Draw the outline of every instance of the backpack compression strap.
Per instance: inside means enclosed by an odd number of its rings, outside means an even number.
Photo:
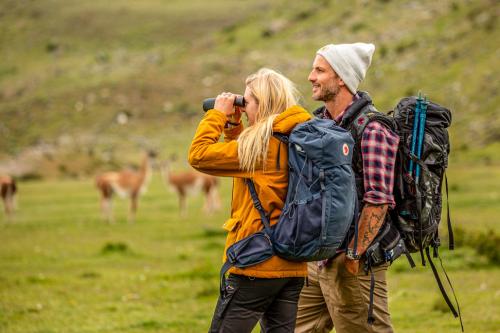
[[[462,332],[464,332],[460,309],[458,301],[455,294],[454,289],[448,276],[444,268],[440,257],[438,257],[441,263],[441,266],[452,291],[457,307],[458,311],[456,310],[446,292],[440,278],[436,268],[431,258],[429,248],[428,246],[425,250],[426,254],[437,283],[445,301],[450,309],[454,317],[456,318],[458,317],[460,321]]]
[[[446,193],[447,213],[447,223],[448,229],[449,245],[449,249],[452,250],[454,249],[454,236],[452,227],[451,222],[450,211],[448,197],[448,183],[447,179],[446,172],[444,173],[445,185]]]

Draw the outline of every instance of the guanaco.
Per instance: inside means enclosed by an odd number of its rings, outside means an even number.
[[[150,180],[152,171],[152,166],[156,157],[156,153],[151,151],[147,153],[143,159],[140,167],[137,171],[129,169],[113,172],[108,172],[101,174],[96,177],[96,185],[101,195],[101,211],[105,219],[110,223],[114,223],[114,219],[112,209],[112,198],[115,193],[124,198],[130,198],[130,207],[128,217],[129,224],[135,222],[135,217],[138,206],[138,202],[139,196],[145,192]]]
[[[210,214],[220,209],[220,198],[218,192],[218,180],[216,177],[198,172],[194,170],[178,172],[173,172],[171,169],[171,162],[176,158],[172,158],[163,162],[161,168],[161,172],[166,185],[178,195],[179,203],[179,209],[180,215],[184,217],[187,216],[187,196],[192,193],[198,192],[201,190],[205,198],[203,210],[207,213]]]
[[[4,207],[5,216],[7,221],[10,221],[13,213],[16,207],[15,198],[17,191],[17,186],[15,181],[12,177],[5,175],[0,175],[0,191]]]

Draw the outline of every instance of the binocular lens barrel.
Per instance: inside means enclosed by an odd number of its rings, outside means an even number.
[[[203,101],[203,109],[205,112],[209,110],[214,108],[215,100],[217,99],[213,98],[208,98]],[[243,96],[236,96],[234,103],[234,106],[244,107],[245,105],[245,101]]]

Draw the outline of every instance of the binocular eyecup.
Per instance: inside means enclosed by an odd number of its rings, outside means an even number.
[[[214,106],[216,98],[208,98],[203,101],[203,109],[205,112],[214,108]],[[245,106],[245,101],[243,96],[238,95],[238,96],[235,97],[234,104],[232,105],[236,106],[243,107]]]

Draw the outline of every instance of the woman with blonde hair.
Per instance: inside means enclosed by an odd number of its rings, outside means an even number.
[[[264,68],[246,78],[245,107],[233,107],[236,95],[225,92],[216,97],[214,109],[208,111],[198,127],[189,151],[189,162],[196,170],[217,176],[233,177],[233,191],[231,209],[231,216],[222,227],[228,232],[223,260],[226,261],[226,250],[235,243],[262,230],[263,226],[258,210],[254,207],[251,195],[244,179],[251,179],[255,185],[256,191],[264,209],[268,213],[271,226],[277,223],[286,198],[288,181],[287,146],[275,137],[273,133],[289,134],[296,125],[312,118],[303,108],[297,105],[298,95],[296,88],[290,80],[275,71]],[[294,332],[298,299],[307,271],[306,263],[292,262],[273,255],[269,260],[244,268],[231,267],[224,292],[219,298],[212,321],[210,332],[250,332],[259,320],[263,332]],[[246,114],[249,126],[244,129],[241,119],[242,113]],[[218,142],[223,132],[225,142]]]

